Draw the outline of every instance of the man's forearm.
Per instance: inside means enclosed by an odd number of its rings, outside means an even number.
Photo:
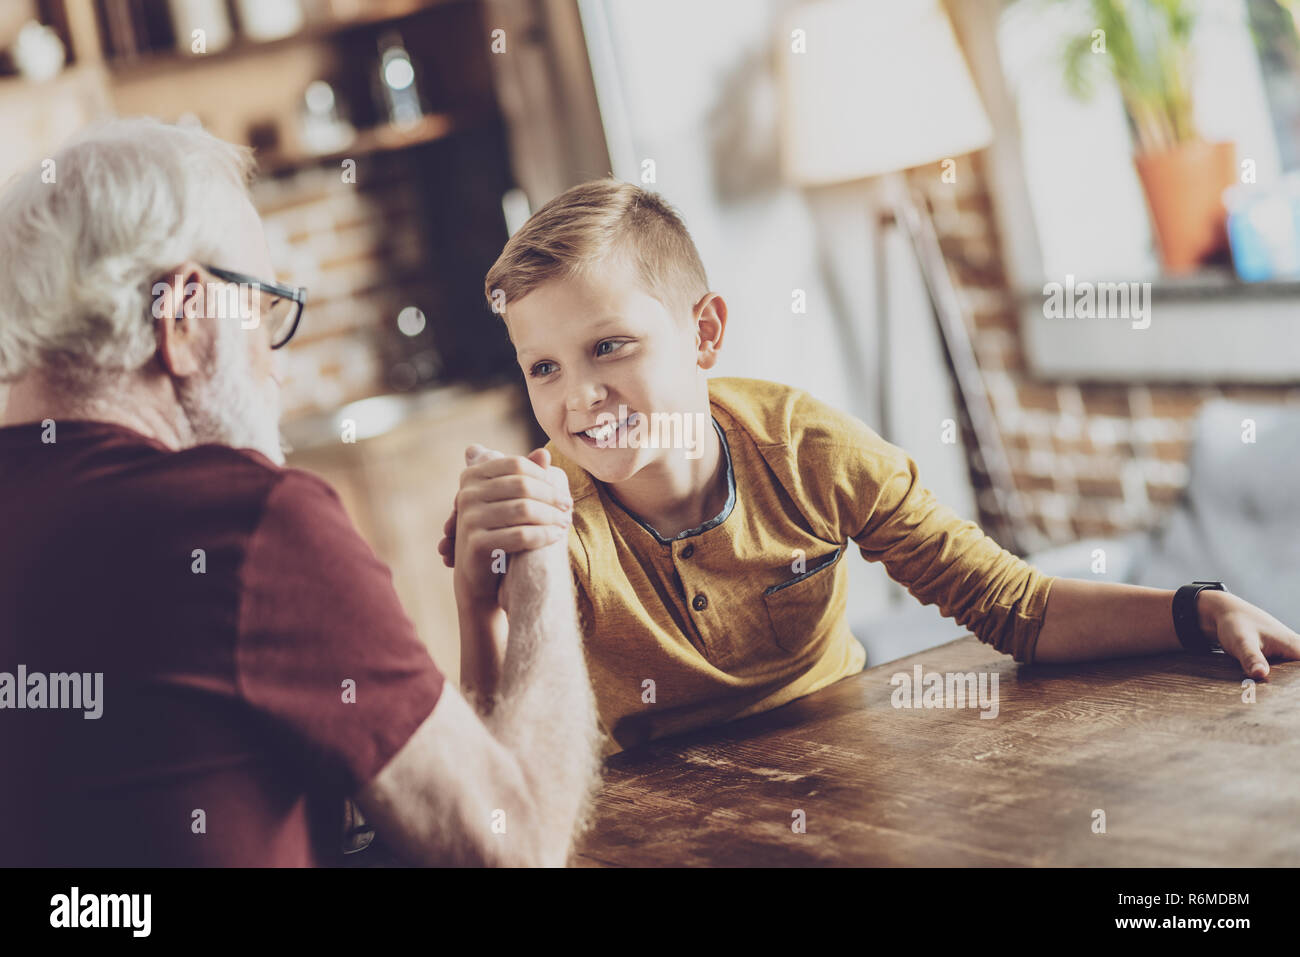
[[[1034,655],[1035,663],[1070,662],[1110,657],[1163,653],[1182,650],[1172,619],[1173,591],[1133,585],[1057,577],[1052,584],[1044,620]],[[1202,592],[1198,595],[1197,610],[1202,628],[1213,635],[1212,614],[1214,603],[1222,600],[1223,592]]]
[[[548,547],[511,557],[512,567],[502,588],[502,599],[510,628],[496,705],[487,722],[500,741],[516,754],[535,800],[535,826],[549,862],[563,864],[576,826],[599,780],[599,737],[595,706],[585,667],[567,549]]]

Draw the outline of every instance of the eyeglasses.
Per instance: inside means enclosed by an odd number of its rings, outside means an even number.
[[[295,333],[304,310],[307,296],[307,288],[259,280],[246,275],[201,263],[203,268],[219,279],[248,286],[268,295],[276,297],[276,302],[272,305],[270,325],[272,342],[271,349],[278,349],[287,344]]]

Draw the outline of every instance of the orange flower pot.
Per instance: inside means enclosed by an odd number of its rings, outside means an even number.
[[[1172,274],[1191,272],[1208,259],[1224,251],[1227,245],[1226,214],[1222,198],[1223,192],[1237,180],[1234,143],[1197,141],[1181,145],[1167,152],[1139,154],[1133,159],[1145,192],[1165,271]]]

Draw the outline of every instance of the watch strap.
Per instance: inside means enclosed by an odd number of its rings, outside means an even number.
[[[1222,581],[1195,581],[1176,590],[1172,605],[1172,613],[1175,630],[1178,638],[1187,651],[1194,654],[1209,654],[1219,649],[1217,640],[1205,634],[1201,627],[1197,610],[1197,597],[1202,590],[1214,590],[1227,591]]]

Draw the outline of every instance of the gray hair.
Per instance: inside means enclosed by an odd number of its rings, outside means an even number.
[[[0,199],[0,382],[14,381],[36,366],[113,377],[136,370],[152,358],[156,345],[152,307],[152,281],[187,261],[219,258],[233,207],[232,190],[245,197],[254,166],[251,150],[220,140],[200,128],[172,125],[142,117],[105,121],[83,131],[47,161],[11,179]]]

